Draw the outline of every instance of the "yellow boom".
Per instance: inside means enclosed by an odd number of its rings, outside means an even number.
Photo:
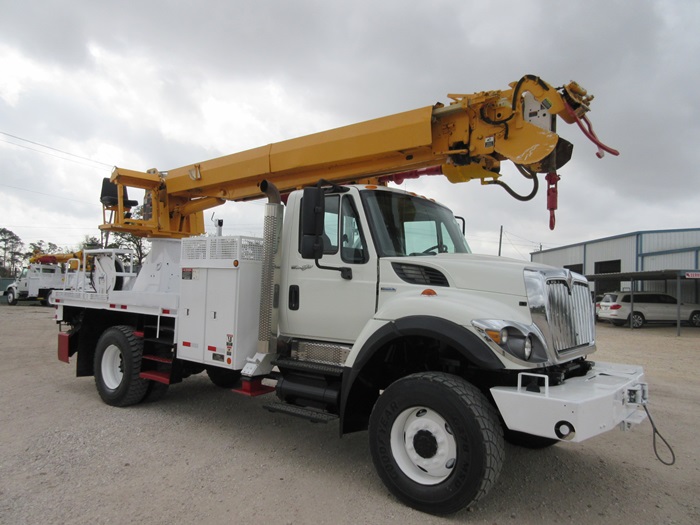
[[[484,92],[468,95],[448,95],[452,102],[446,106],[439,104],[272,144],[163,172],[154,169],[143,172],[115,168],[110,180],[117,185],[118,202],[104,208],[112,211],[110,219],[100,226],[101,230],[124,232],[151,237],[182,237],[204,233],[203,211],[229,200],[244,201],[263,197],[259,186],[262,180],[269,180],[283,193],[314,184],[321,179],[341,184],[355,182],[382,184],[427,172],[442,173],[453,183],[479,179],[483,184],[502,183],[498,180],[501,161],[513,161],[530,179],[537,173],[552,173],[568,161],[573,146],[556,134],[555,115],[570,124],[584,119],[592,97],[574,81],[557,90],[536,76],[529,75],[510,85],[510,89]],[[124,187],[146,189],[144,219],[132,218],[125,203]]]

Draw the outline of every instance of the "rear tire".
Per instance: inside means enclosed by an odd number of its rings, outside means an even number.
[[[97,344],[94,361],[94,370],[96,386],[99,394],[103,401],[108,405],[122,407],[139,403],[146,395],[149,385],[149,381],[139,377],[143,347],[143,340],[133,334],[133,327],[122,325],[118,325],[105,330]]]
[[[641,328],[644,324],[645,323],[645,319],[643,315],[639,312],[633,312],[629,318],[629,322],[632,327],[632,328],[636,329]]]
[[[700,311],[694,311],[691,315],[689,319],[690,324],[695,327],[700,327]]]
[[[237,385],[241,375],[241,371],[212,367],[206,369],[208,377],[209,377],[213,384],[221,388],[232,388]]]
[[[51,306],[51,302],[50,302],[53,292],[53,290],[48,290],[43,292],[44,298],[39,303],[43,306]]]
[[[375,467],[384,484],[399,500],[418,510],[434,514],[450,514],[474,503],[487,494],[498,478],[504,458],[504,446],[502,429],[495,409],[478,389],[461,378],[443,373],[429,372],[407,376],[390,385],[378,399],[371,414],[369,426],[370,449]]]

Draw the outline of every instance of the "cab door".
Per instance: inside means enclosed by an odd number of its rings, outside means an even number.
[[[323,256],[319,261],[320,269],[313,260],[303,259],[300,252],[300,205],[293,207],[294,218],[291,222],[294,232],[287,229],[288,236],[283,261],[283,270],[287,277],[282,284],[280,316],[280,325],[282,333],[296,338],[352,343],[376,310],[377,266],[376,254],[365,233],[368,229],[360,208],[361,204],[355,192],[325,195],[324,236]],[[343,278],[340,268],[351,269],[351,279]]]
[[[29,294],[29,282],[33,277],[34,270],[26,267],[22,271],[19,279],[18,280],[18,287],[17,291],[18,293],[18,297],[27,297]]]

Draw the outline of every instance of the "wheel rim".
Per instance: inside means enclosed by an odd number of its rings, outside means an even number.
[[[454,469],[457,458],[457,444],[449,425],[442,416],[433,410],[426,407],[412,407],[402,412],[393,423],[391,431],[391,446],[392,454],[397,464],[406,476],[418,483],[426,485],[435,485],[447,479]]]
[[[696,327],[700,327],[700,313],[696,313],[692,315],[691,320],[691,324]]]
[[[122,354],[119,348],[115,345],[109,345],[104,352],[101,363],[101,370],[103,383],[109,390],[116,390],[122,382],[123,374],[123,365]]]
[[[636,328],[640,328],[643,324],[643,318],[639,315],[633,315],[632,318],[633,327]]]

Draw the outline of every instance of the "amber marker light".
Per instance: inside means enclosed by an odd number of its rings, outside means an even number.
[[[485,330],[488,336],[497,344],[503,344],[507,343],[508,337],[508,333],[505,328],[500,330],[489,329]]]
[[[379,187],[375,185],[367,185],[366,184],[365,189],[372,190],[376,189]]]
[[[239,266],[239,262],[237,259],[233,261],[233,266],[237,268]]]
[[[429,296],[427,297],[437,296],[437,293],[432,289],[426,289],[421,292],[422,297],[423,296]]]

